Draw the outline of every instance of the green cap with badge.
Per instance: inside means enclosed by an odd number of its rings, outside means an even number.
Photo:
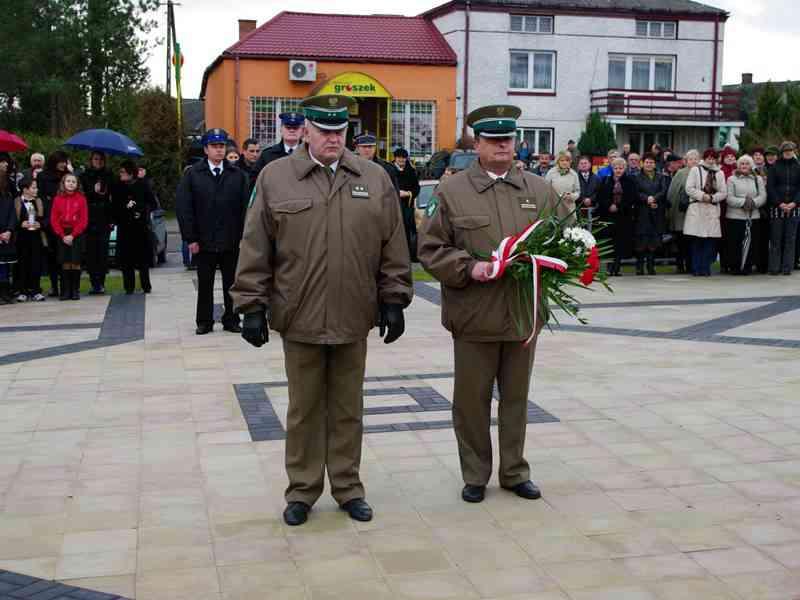
[[[345,129],[348,124],[349,108],[355,101],[352,97],[336,94],[328,94],[309,97],[301,101],[300,106],[307,120],[320,129],[333,131]]]
[[[472,128],[475,136],[502,138],[503,137],[515,137],[517,128],[517,120],[521,115],[521,109],[512,105],[489,105],[474,110],[467,115],[467,125]]]

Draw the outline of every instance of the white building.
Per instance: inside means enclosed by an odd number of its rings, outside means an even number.
[[[484,104],[509,103],[522,107],[521,132],[534,153],[563,149],[569,139],[578,140],[590,111],[597,110],[614,126],[619,144],[630,143],[634,151],[640,151],[657,142],[678,152],[729,142],[733,145],[740,126],[737,98],[722,92],[723,42],[727,12],[688,0],[453,0],[424,14],[443,34],[458,56],[457,93],[457,131],[462,131],[464,114]]]

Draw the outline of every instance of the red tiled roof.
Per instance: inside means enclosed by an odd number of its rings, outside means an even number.
[[[425,18],[388,15],[351,15],[281,12],[225,51],[224,55],[276,58],[287,58],[382,63],[432,64],[455,65],[457,60],[456,54],[435,26]]]

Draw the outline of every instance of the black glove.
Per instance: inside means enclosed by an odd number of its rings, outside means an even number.
[[[380,337],[384,338],[384,343],[388,344],[393,342],[403,335],[405,328],[403,309],[402,305],[392,304],[381,304],[380,310],[379,327],[379,333]],[[388,327],[388,334],[386,332]]]
[[[242,338],[255,347],[260,347],[269,341],[269,337],[265,311],[259,310],[244,315],[242,329]]]

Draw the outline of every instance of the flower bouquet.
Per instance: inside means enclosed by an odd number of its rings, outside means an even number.
[[[579,315],[580,303],[572,294],[570,288],[590,289],[592,283],[598,283],[608,290],[612,291],[607,282],[607,273],[600,271],[600,261],[611,253],[611,241],[598,243],[592,233],[585,228],[578,210],[565,217],[544,216],[520,233],[503,239],[491,257],[492,268],[487,278],[495,280],[506,274],[518,281],[519,300],[525,314],[524,322],[516,323],[520,331],[534,329],[526,343],[530,343],[537,332],[535,314],[539,316],[542,323],[549,325],[551,320],[559,322],[553,313],[555,306],[585,325],[587,321]]]

